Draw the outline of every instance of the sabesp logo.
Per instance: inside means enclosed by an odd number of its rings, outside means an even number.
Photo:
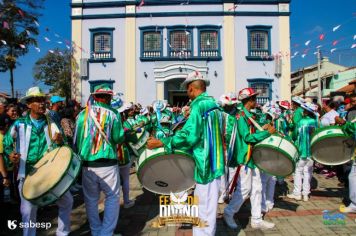
[[[15,220],[8,220],[8,228],[11,230],[13,230],[17,228],[17,223],[16,225],[17,221]]]

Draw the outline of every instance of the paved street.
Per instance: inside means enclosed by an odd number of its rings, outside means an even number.
[[[242,227],[242,231],[234,231],[227,228],[222,219],[222,215],[225,204],[219,205],[219,212],[217,224],[217,235],[266,235],[270,236],[285,235],[291,236],[298,235],[356,235],[356,214],[347,214],[345,220],[345,225],[325,225],[323,222],[322,210],[328,210],[333,211],[338,209],[346,193],[343,188],[337,187],[337,177],[327,180],[321,175],[314,174],[312,185],[315,189],[313,191],[309,202],[296,201],[288,199],[282,196],[287,190],[286,186],[282,187],[278,186],[276,190],[276,195],[275,208],[265,216],[265,219],[276,223],[276,229],[267,231],[254,230],[249,226],[250,208],[249,201],[246,202],[240,212],[235,217],[240,223]],[[154,229],[150,227],[151,222],[158,216],[158,196],[142,190],[135,173],[131,173],[131,198],[136,198],[136,206],[130,209],[125,209],[121,208],[119,223],[115,232],[125,235],[167,236],[172,235],[187,236],[192,235],[191,229],[180,228],[171,226],[159,229]],[[90,235],[89,230],[89,226],[86,220],[85,209],[81,194],[75,194],[75,204],[72,215],[72,231],[71,235]],[[48,231],[39,231],[39,235],[54,235],[56,227],[56,218],[57,211],[55,206],[51,206],[39,211],[38,222],[44,222],[51,221],[53,227]],[[8,219],[17,219],[19,211],[14,205],[10,210]],[[288,187],[291,190],[292,184],[291,179],[287,179]],[[2,231],[2,235],[11,235],[8,231]],[[103,207],[102,199],[99,206],[102,211]],[[20,231],[16,230],[16,235],[21,235]]]

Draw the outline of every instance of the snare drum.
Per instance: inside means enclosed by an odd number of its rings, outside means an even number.
[[[168,153],[162,148],[158,148],[153,150],[147,149],[144,150],[139,159],[137,175],[139,180],[143,187],[152,192],[157,194],[168,195],[172,192],[174,193],[188,190],[195,185],[194,174],[195,163],[193,157],[187,152],[180,150],[176,150],[172,153]]]
[[[326,165],[331,165],[331,166],[344,164],[350,161],[354,153],[355,147],[355,143],[352,137],[349,136],[344,133],[341,127],[337,126],[330,126],[318,129],[314,133],[311,140],[311,146],[312,158],[317,162]]]
[[[298,149],[292,142],[285,138],[277,134],[274,134],[260,142],[254,146],[252,153],[252,158],[256,166],[263,171],[273,176],[281,177],[285,177],[292,174],[295,169],[296,163],[299,157]]]
[[[36,163],[32,171],[25,178],[22,190],[23,197],[27,200],[38,206],[44,206],[52,203],[59,199],[70,187],[74,182],[80,172],[81,164],[81,160],[68,146],[63,146],[58,148],[57,148],[46,154]]]

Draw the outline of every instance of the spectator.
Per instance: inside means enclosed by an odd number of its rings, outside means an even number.
[[[5,98],[1,97],[0,98],[0,115],[4,114],[5,112],[5,111],[7,104],[7,100]]]
[[[73,142],[73,138],[75,127],[75,116],[74,107],[66,107],[61,113],[61,117],[62,117],[61,121],[61,125],[64,135],[66,138],[69,145],[72,146]]]
[[[12,125],[14,121],[18,118],[18,109],[16,105],[14,104],[9,104],[6,108],[6,115],[9,117],[10,121],[10,126]]]
[[[335,111],[336,105],[336,103],[332,101],[328,101],[327,103],[323,105],[323,109],[325,113],[321,118],[321,125],[323,126],[327,126],[334,125],[335,123],[335,117],[339,116],[339,114]]]
[[[346,109],[348,112],[346,118],[347,121],[352,122],[356,117],[356,94],[352,94],[350,98],[350,103],[346,105]]]
[[[65,99],[62,97],[55,95],[56,96],[52,96],[50,100],[51,104],[51,108],[48,112],[48,115],[53,122],[58,126],[56,127],[61,127],[61,121],[60,112],[63,108],[64,107],[64,103]]]

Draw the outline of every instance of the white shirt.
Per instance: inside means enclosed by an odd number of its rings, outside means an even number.
[[[332,109],[321,117],[321,125],[323,126],[327,126],[334,125],[335,123],[335,117],[340,115],[333,109]]]

